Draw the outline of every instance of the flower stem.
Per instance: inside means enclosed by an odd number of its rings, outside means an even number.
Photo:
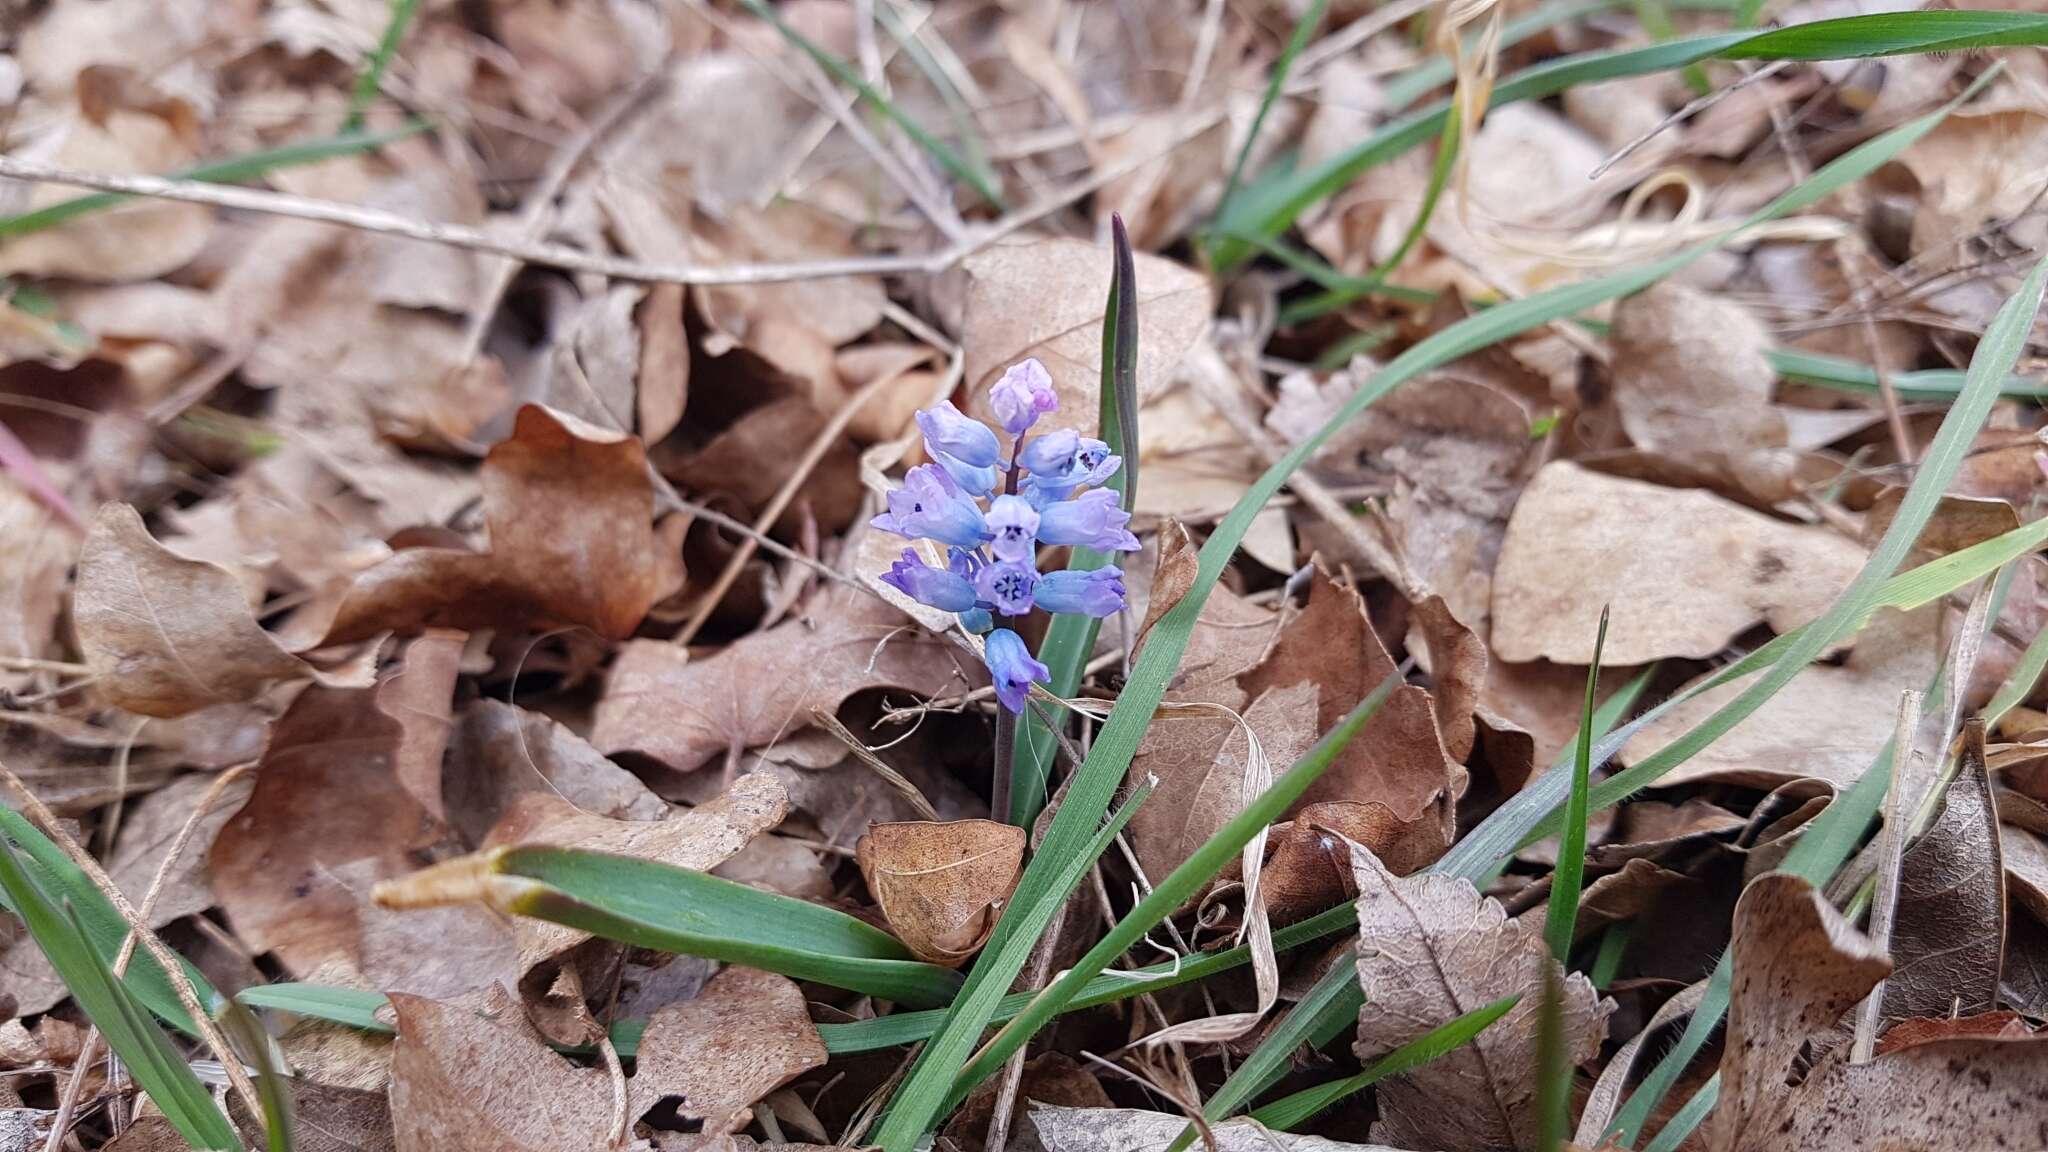
[[[991,816],[998,821],[1008,821],[1011,811],[1010,797],[1012,782],[1014,748],[1018,715],[999,705],[997,709],[994,739],[994,770],[991,795]]]

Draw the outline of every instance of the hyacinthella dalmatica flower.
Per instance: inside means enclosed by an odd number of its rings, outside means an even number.
[[[887,495],[887,511],[873,519],[873,526],[907,537],[934,541],[946,547],[946,567],[936,567],[908,548],[880,579],[918,602],[957,615],[963,628],[985,634],[985,655],[1001,704],[1011,712],[1022,712],[1031,682],[1046,682],[1050,674],[1013,630],[994,626],[996,619],[1021,617],[1035,610],[1106,617],[1123,609],[1126,592],[1117,568],[1039,573],[1036,554],[1040,545],[1085,547],[1101,551],[1136,551],[1139,545],[1115,491],[1100,487],[1123,463],[1103,441],[1061,429],[1026,438],[1041,413],[1057,410],[1058,398],[1043,364],[1030,358],[1008,369],[990,388],[990,404],[1010,442],[1006,459],[999,433],[946,403],[916,414],[931,463],[910,469],[901,488]]]

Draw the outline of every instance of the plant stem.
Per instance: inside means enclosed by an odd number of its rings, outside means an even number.
[[[996,710],[996,723],[994,737],[994,770],[991,798],[991,814],[994,819],[1007,820],[1011,811],[1011,794],[1017,721],[1018,716],[999,704]]]

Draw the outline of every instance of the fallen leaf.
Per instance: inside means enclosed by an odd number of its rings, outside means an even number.
[[[489,1020],[469,1009],[406,995],[391,996],[399,1033],[393,1053],[390,1098],[399,1152],[529,1149],[535,1152],[616,1145],[612,1132],[631,1134],[633,1122],[667,1099],[678,1098],[678,1115],[709,1133],[735,1132],[749,1121],[755,1100],[826,1060],[826,1052],[795,984],[784,977],[732,966],[715,977],[695,999],[661,1009],[648,1023],[625,1102],[616,1102],[613,1078],[601,1068],[580,1067],[551,1052],[532,1034]]]
[[[1031,1129],[1024,1117],[1028,1107],[1111,1108],[1114,1104],[1094,1074],[1075,1059],[1061,1052],[1044,1052],[1025,1061],[1012,1104],[1011,1132],[1019,1135]],[[940,1135],[955,1144],[965,1152],[986,1152],[986,1141],[995,1113],[1000,1086],[996,1081],[984,1081],[963,1101]]]
[[[1940,656],[1939,609],[1902,613],[1883,608],[1862,631],[1844,664],[1810,666],[1727,733],[1660,778],[1660,787],[1710,780],[1770,788],[1801,779],[1817,779],[1844,790],[1868,768],[1895,728],[1898,693],[1902,686],[1927,683]],[[1673,741],[1749,686],[1754,677],[1745,677],[1679,703],[1640,730],[1621,750],[1620,757],[1625,763],[1638,763]]]
[[[1765,355],[1771,344],[1763,326],[1741,305],[1666,280],[1622,300],[1615,309],[1612,329],[1614,401],[1624,427],[1637,446],[1721,477],[1767,502],[1789,498],[1794,478],[1794,460],[1787,448],[1787,423],[1770,402],[1776,375]]]
[[[1997,809],[1985,763],[1981,723],[1968,727],[1958,772],[1943,797],[1941,809],[1924,834],[1907,848],[1899,863],[1897,899],[1888,947],[1894,966],[1884,985],[1881,1020],[1886,1024],[1913,1017],[1974,1016],[1997,1007],[2006,930],[2006,898]]]
[[[0,655],[33,659],[46,658],[63,607],[67,578],[79,548],[79,536],[52,511],[11,478],[0,478],[0,536],[11,543],[0,555],[0,586],[11,591],[0,603]],[[11,670],[0,670],[0,687],[20,688],[26,683]]]
[[[495,700],[482,699],[471,702],[456,720],[441,790],[447,804],[446,818],[468,843],[481,843],[493,827],[522,796],[535,793],[555,794],[581,812],[616,821],[650,821],[666,815],[669,806],[625,769],[610,761],[557,720]]]
[[[766,508],[794,473],[806,449],[825,429],[828,419],[807,396],[789,396],[749,410],[701,450],[663,470],[687,492],[719,507]],[[808,516],[823,530],[840,531],[854,520],[863,494],[858,479],[858,455],[851,441],[837,434],[772,530],[784,538],[796,538]]]
[[[1891,967],[1886,958],[1802,878],[1773,872],[1749,884],[1737,906],[1732,950],[1734,978],[1721,1066],[1721,1095],[1708,1129],[1716,1152],[1816,1152],[1835,1149],[2032,1147],[2048,1142],[2048,1115],[2037,1105],[2048,1088],[2048,1037],[1945,1039],[1899,1048],[1863,1064],[1849,1063],[1849,1044],[1837,1043],[1798,1079],[1800,1065]]]
[[[443,800],[443,760],[452,728],[451,707],[466,639],[465,633],[432,628],[405,645],[402,670],[388,678],[380,691],[380,708],[400,721],[403,732],[393,767],[400,785],[437,820],[446,822]]]
[[[676,771],[691,771],[722,753],[737,754],[809,725],[813,709],[832,711],[850,695],[865,688],[896,687],[925,698],[979,684],[987,675],[948,643],[906,626],[894,610],[854,590],[835,585],[817,595],[799,618],[742,638],[707,658],[698,659],[672,644],[638,640],[621,648],[589,733],[592,744],[607,755],[630,752],[651,756]]]
[[[890,929],[918,959],[956,968],[976,953],[992,932],[1016,884],[1023,861],[1025,830],[990,820],[942,822],[925,821],[876,824],[856,843],[856,857],[860,870]]]
[[[1132,1109],[1062,1107],[1054,1105],[1032,1105],[1028,1114],[1044,1152],[1163,1152],[1189,1127],[1186,1116]],[[1208,1125],[1216,1152],[1325,1152],[1400,1152],[1387,1146],[1344,1143],[1315,1136],[1273,1131],[1246,1117]]]
[[[681,584],[679,547],[672,530],[654,525],[654,498],[643,446],[631,436],[608,432],[538,406],[521,407],[512,436],[492,448],[482,468],[484,514],[492,535],[488,553],[444,548],[408,548],[356,578],[327,631],[328,643],[341,643],[386,631],[446,628],[583,626],[610,640],[629,636],[653,604]]]
[[[1675,490],[1595,473],[1567,461],[1545,466],[1522,494],[1508,527],[1494,576],[1492,646],[1505,661],[1547,660],[1582,665],[1589,663],[1602,606],[1612,606],[1606,663],[1632,665],[1675,656],[1702,658],[1718,653],[1742,632],[1762,622],[1782,633],[1817,618],[1862,567],[1864,550],[1826,529],[1788,524],[1704,492]]]
[[[1989,540],[2019,527],[2020,519],[2013,505],[2005,500],[1943,494],[1932,517],[1915,542],[1915,548],[1943,555]],[[1889,528],[1904,498],[1906,488],[1892,484],[1880,492],[1865,515],[1862,538],[1873,546]]]
[[[367,684],[369,669],[328,675],[287,651],[256,622],[233,575],[217,565],[180,558],[151,537],[134,507],[112,502],[101,507],[80,553],[72,607],[79,640],[99,690],[112,705],[148,716],[173,717],[211,705],[252,699],[269,684],[282,680],[313,679],[335,688]]]
[[[1447,1151],[1537,1147],[1538,1008],[1546,973],[1563,975],[1538,933],[1510,920],[1498,902],[1481,896],[1468,881],[1436,874],[1396,877],[1367,850],[1354,847],[1352,859],[1359,895],[1358,977],[1365,997],[1354,1048],[1367,1064],[1432,1029],[1504,997],[1522,996],[1519,1004],[1463,1048],[1377,1086],[1380,1116],[1372,1134],[1399,1147],[1440,1149]],[[1562,980],[1563,1037],[1569,1065],[1585,1064],[1598,1053],[1614,1003],[1602,999],[1582,973],[1571,973]]]
[[[115,847],[107,862],[107,870],[117,886],[138,909],[151,886],[161,862],[215,780],[209,775],[191,775],[178,778],[136,802],[124,815]],[[178,919],[205,911],[216,903],[206,878],[207,849],[220,829],[250,795],[254,782],[246,776],[227,785],[195,826],[193,837],[159,892],[150,919],[150,927],[161,927]]]
[[[964,384],[973,416],[992,421],[987,399],[987,387],[1010,365],[1033,356],[1043,362],[1059,391],[1060,409],[1040,419],[1039,432],[1068,427],[1093,436],[1099,415],[1103,312],[1113,268],[1105,248],[1071,239],[1041,239],[992,246],[962,261],[967,277],[961,343],[966,352]],[[1137,353],[1136,385],[1141,399],[1164,388],[1184,353],[1208,327],[1212,308],[1210,284],[1204,275],[1166,259],[1142,253],[1136,257],[1138,326],[1144,334]]]
[[[1419,871],[1442,855],[1450,846],[1442,824],[1429,820],[1400,821],[1386,805],[1375,802],[1329,801],[1299,808],[1290,822],[1274,826],[1270,834],[1271,853],[1261,874],[1260,890],[1275,924],[1284,925],[1324,911],[1352,897],[1350,843],[1368,848],[1395,875],[1406,876]],[[1234,877],[1234,868],[1223,873],[1226,878]]]
[[[1916,1018],[1903,1020],[1886,1030],[1878,1042],[1874,1055],[1880,1055],[1930,1042],[1962,1038],[2022,1038],[2032,1034],[2033,1029],[2024,1017],[2013,1011],[1988,1011],[1960,1017]]]

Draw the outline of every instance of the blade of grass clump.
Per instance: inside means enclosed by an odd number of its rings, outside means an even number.
[[[1716,245],[1711,242],[1646,266],[1539,293],[1496,307],[1431,335],[1394,359],[1350,397],[1333,417],[1264,472],[1216,527],[1198,554],[1198,569],[1189,592],[1154,624],[1146,646],[1083,764],[1069,781],[1067,796],[1019,885],[1011,906],[969,974],[965,990],[900,1087],[897,1095],[919,1101],[916,1109],[893,1107],[874,1135],[886,1152],[909,1152],[935,1118],[943,1078],[985,1026],[999,992],[981,993],[985,984],[1009,986],[1030,949],[1003,948],[1008,936],[1020,933],[1035,942],[1063,902],[1070,887],[1054,887],[1051,869],[1076,850],[1116,789],[1178,665],[1199,612],[1258,512],[1288,478],[1343,425],[1397,386],[1437,366],[1521,332],[1644,287],[1696,260]],[[1829,177],[1864,171],[1856,165],[1870,154],[1867,145],[1836,160],[1801,187],[1816,192],[1832,190]],[[1783,198],[1765,210],[1765,217],[1808,201]]]
[[[1123,465],[1105,484],[1120,494],[1120,505],[1127,513],[1134,508],[1138,465],[1136,362],[1138,335],[1134,254],[1121,215],[1112,214],[1112,279],[1105,306],[1098,426],[1111,453],[1123,457]],[[1021,718],[1013,743],[1007,819],[1014,825],[1029,829],[1042,811],[1058,746],[1054,725],[1063,725],[1068,711],[1062,704],[1033,709]],[[1036,658],[1050,670],[1049,691],[1065,700],[1075,695],[1099,634],[1100,619],[1072,613],[1054,615]],[[1068,569],[1085,571],[1121,563],[1121,554],[1074,548]]]
[[[1492,106],[1553,96],[1576,85],[1670,70],[1708,59],[1842,59],[2048,43],[2048,16],[2014,12],[1973,12],[1945,10],[1844,17],[1758,33],[1735,32],[1704,35],[1642,47],[1578,54],[1530,67],[1502,81],[1490,96]],[[1304,211],[1348,184],[1359,174],[1439,135],[1450,107],[1441,101],[1391,122],[1350,149],[1283,180],[1251,185],[1219,227],[1223,232],[1278,236]],[[1217,244],[1210,258],[1220,271],[1247,259],[1250,249],[1241,243]]]
[[[16,862],[34,885],[76,916],[87,942],[109,971],[129,934],[129,926],[105,895],[63,851],[22,814],[0,804],[0,839],[14,843],[21,853]],[[201,1035],[162,968],[147,949],[138,949],[132,956],[121,982],[150,1012],[185,1035],[197,1038]],[[219,995],[200,972],[187,961],[183,970],[204,1003]],[[0,905],[19,915],[7,890],[0,887]]]
[[[407,877],[377,885],[372,896],[387,907],[423,907],[477,901],[504,913],[544,920],[641,947],[735,963],[919,1007],[946,1003],[960,982],[951,970],[915,960],[894,936],[832,909],[653,860],[558,847],[518,846],[446,862]]]
[[[1595,651],[1588,672],[1582,713],[1572,770],[1571,789],[1564,819],[1563,834],[1553,874],[1546,918],[1545,939],[1552,957],[1562,964],[1569,963],[1582,891],[1587,832],[1593,728],[1599,670],[1609,621],[1609,609],[1604,605],[1597,630]]]
[[[1572,1069],[1565,1040],[1562,1013],[1563,988],[1556,965],[1544,964],[1538,1015],[1537,1078],[1539,1131],[1537,1145],[1538,1152],[1561,1152],[1570,1132]],[[1565,960],[1553,953],[1552,958],[1561,965]]]
[[[374,1032],[389,1033],[395,1031],[393,1024],[378,1014],[389,1005],[384,994],[372,991],[306,983],[289,982],[248,988],[236,994],[235,999],[250,1007],[286,1011]]]
[[[981,1080],[999,1068],[1039,1030],[1080,993],[1082,987],[1165,918],[1188,903],[1250,841],[1278,818],[1322,775],[1403,680],[1397,668],[1294,765],[1170,873],[1085,954],[987,1043],[955,1080],[946,1106],[955,1106]]]
[[[379,95],[383,78],[417,12],[420,0],[392,0],[391,13],[377,47],[358,75],[351,96],[349,113],[344,123],[344,131],[353,131],[361,128],[366,111]]]
[[[1609,926],[1603,933],[1599,947],[1588,973],[1589,980],[1596,989],[1604,991],[1612,982],[1625,955],[1633,930],[1634,921],[1623,921]]]
[[[10,906],[88,1018],[97,1025],[110,1050],[120,1058],[183,1139],[196,1148],[225,1152],[242,1147],[236,1132],[207,1091],[132,993],[119,981],[91,943],[75,909],[60,905],[33,880],[17,847],[0,838],[0,888],[6,892]]]
[[[346,132],[328,139],[287,145],[204,164],[173,174],[176,178],[213,183],[236,183],[257,179],[273,171],[370,151],[423,130],[428,125],[416,123],[397,130],[376,133]],[[131,198],[127,194],[103,192],[83,195],[28,212],[0,218],[0,239],[23,235],[49,228],[79,217],[111,208]]]
[[[237,1056],[254,1069],[268,1152],[292,1152],[295,1142],[295,1122],[289,1078],[284,1075],[273,1056],[271,1038],[253,1012],[235,1000],[225,1000],[214,1017],[221,1030],[238,1049]]]
[[[1292,468],[1334,428],[1412,374],[1473,349],[1469,338],[1482,334],[1488,344],[1596,302],[1633,292],[1687,265],[1759,223],[1799,209],[1870,173],[1932,130],[1972,88],[1958,100],[1846,152],[1726,234],[1637,270],[1612,273],[1584,283],[1552,289],[1495,307],[1445,329],[1412,347],[1366,382],[1327,424],[1268,473]],[[1350,958],[1340,957],[1208,1102],[1204,1115],[1213,1121],[1225,1117],[1263,1090],[1283,1072],[1294,1049],[1303,1042],[1333,1037],[1350,1023],[1363,1002]],[[1496,873],[1508,857],[1552,815],[1570,785],[1563,773],[1551,772],[1517,794],[1456,845],[1429,870],[1478,882]],[[1981,421],[1997,389],[1986,386],[1959,398],[1944,429],[1961,413],[1972,429]],[[1601,764],[1643,723],[1641,719],[1600,741],[1592,762]],[[1924,494],[1924,468],[1914,485],[1924,496],[1917,503],[1911,491],[1901,507],[1912,505],[1923,518],[1934,506]],[[1811,625],[1784,637],[1783,652],[1821,630]],[[1203,551],[1204,560],[1215,545],[1232,525],[1233,509]],[[1761,704],[1767,694],[1745,695],[1742,716]],[[1824,639],[1812,643],[1800,667],[1832,643]],[[1595,788],[1590,800],[1595,807],[1614,802]],[[1639,773],[1620,796],[1648,783]],[[1880,584],[1899,561],[1893,558],[1879,576]],[[2009,359],[1996,375],[2000,378],[2011,368]],[[1196,593],[1205,593],[1208,586],[1197,580]],[[1866,605],[1856,625],[1875,607]],[[1929,466],[1946,460],[1930,454]],[[1154,630],[1172,621],[1172,612]]]
[[[1215,219],[1219,221],[1225,218],[1266,119],[1282,93],[1296,58],[1321,24],[1327,7],[1327,0],[1312,0],[1296,24],[1288,41],[1273,67],[1266,89],[1252,121],[1243,144],[1234,162],[1216,210]]]
[[[1361,1072],[1347,1078],[1322,1084],[1280,1099],[1251,1112],[1250,1117],[1270,1129],[1289,1131],[1345,1099],[1384,1079],[1430,1063],[1465,1045],[1516,1006],[1521,997],[1512,995],[1465,1014],[1397,1048]]]
[[[885,116],[948,172],[967,183],[999,211],[1005,206],[996,186],[995,174],[978,168],[903,112],[892,100],[872,86],[846,61],[816,44],[782,19],[780,15],[761,0],[740,0],[741,5],[758,18],[768,23],[839,82],[853,89],[865,103]]]

